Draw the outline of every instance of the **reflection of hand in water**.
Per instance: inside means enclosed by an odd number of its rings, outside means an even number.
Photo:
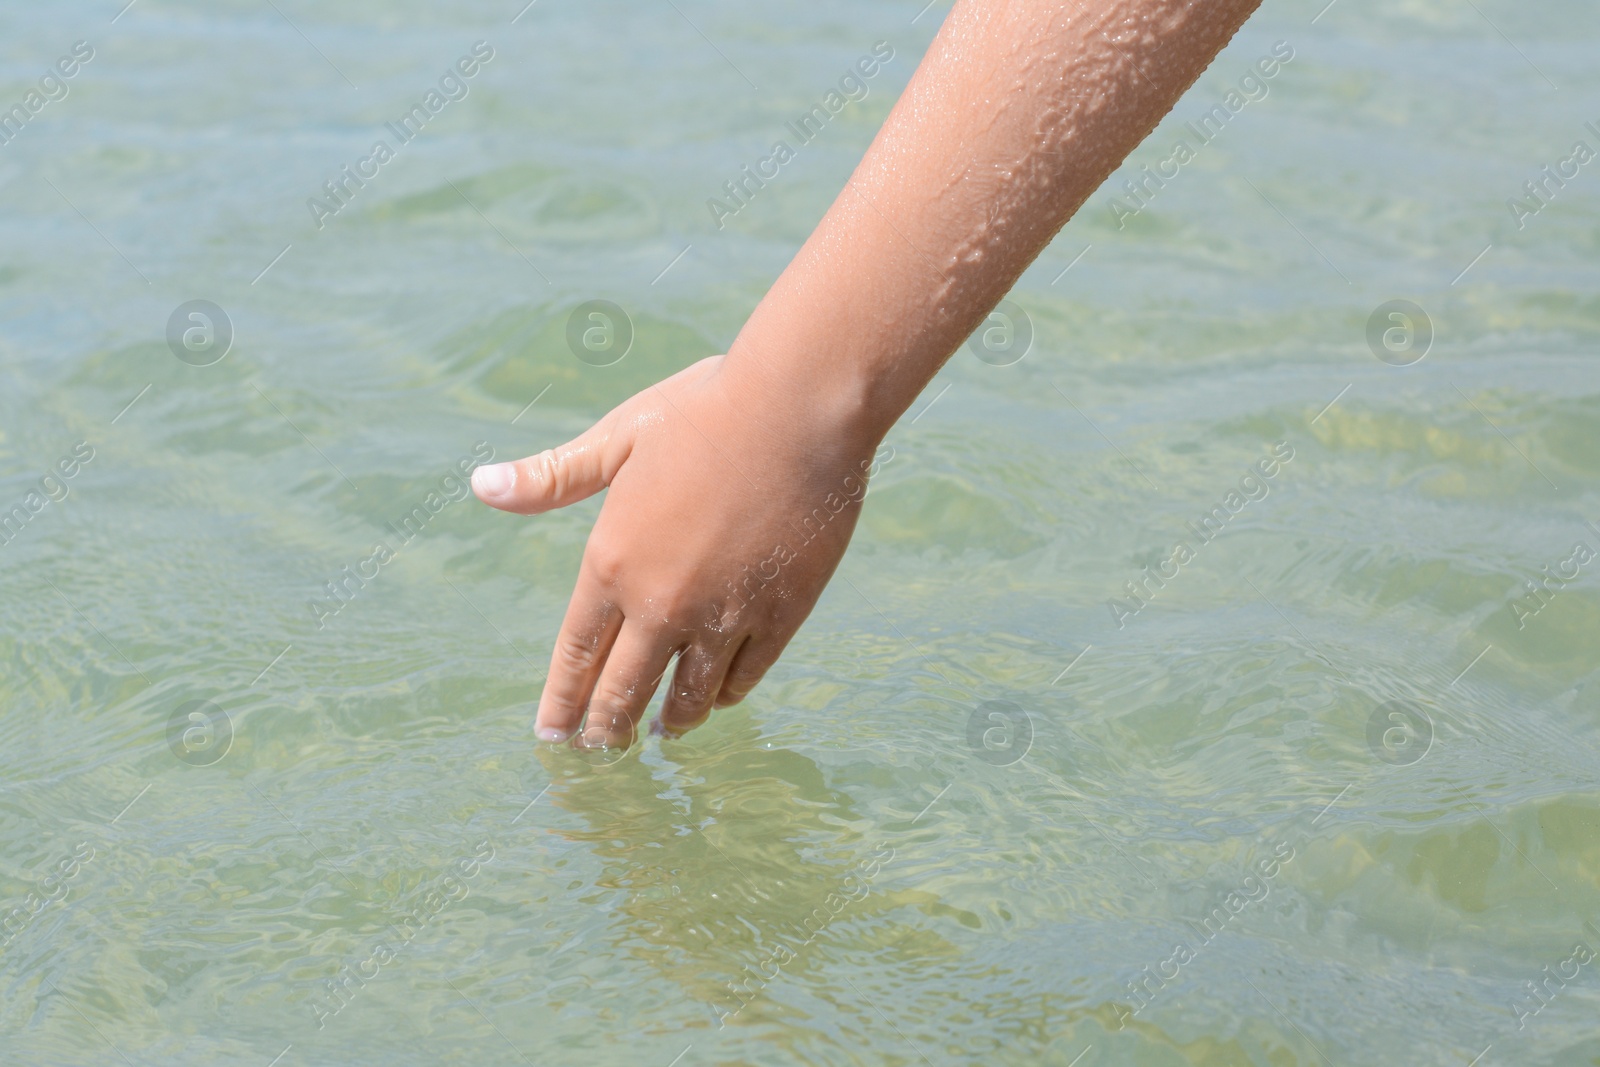
[[[861,925],[888,910],[887,898],[874,898],[873,887],[894,855],[874,831],[865,835],[850,829],[863,823],[849,796],[828,786],[816,762],[790,750],[758,747],[759,730],[750,725],[682,764],[669,781],[634,757],[606,769],[581,765],[557,750],[540,749],[540,760],[551,776],[550,801],[582,819],[582,829],[560,819],[550,832],[586,846],[603,865],[594,886],[624,894],[621,904],[607,913],[605,937],[616,950],[646,962],[705,1009],[709,1024],[738,1015],[741,1023],[763,1019],[762,1005],[783,1001],[779,975],[803,974],[844,947],[862,945]],[[574,1001],[587,995],[587,987],[566,991]],[[563,991],[558,984],[553,1010],[563,1007]]]

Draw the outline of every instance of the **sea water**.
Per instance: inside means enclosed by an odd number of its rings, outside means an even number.
[[[889,435],[853,545],[814,613],[760,689],[688,737],[589,758],[534,748],[531,714],[598,499],[530,521],[488,510],[467,496],[462,471],[558,444],[652,381],[725,347],[846,179],[948,11],[945,2],[666,3],[76,0],[0,13],[0,109],[17,108],[0,152],[0,964],[0,1059],[9,1064],[1079,1064],[1591,1064],[1600,1053],[1600,691],[1598,165],[1600,15],[1582,2],[1272,0],[1049,248]]]

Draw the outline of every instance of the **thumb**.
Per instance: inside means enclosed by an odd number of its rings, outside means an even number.
[[[475,495],[486,505],[518,514],[535,514],[566,506],[586,498],[606,487],[627,456],[626,443],[612,440],[611,429],[617,420],[613,415],[566,444],[523,459],[481,466],[473,471],[471,482]]]

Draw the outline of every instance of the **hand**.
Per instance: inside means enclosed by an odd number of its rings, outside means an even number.
[[[539,703],[535,736],[550,743],[565,740],[583,727],[574,743],[586,747],[626,747],[673,656],[677,667],[661,712],[660,727],[673,736],[702,723],[712,708],[738,703],[758,684],[812,609],[850,541],[872,462],[874,437],[815,418],[798,419],[770,393],[736,381],[723,355],[705,359],[630,398],[569,444],[518,461],[477,468],[472,489],[485,504],[520,514],[538,514],[610,489],[588,542]]]

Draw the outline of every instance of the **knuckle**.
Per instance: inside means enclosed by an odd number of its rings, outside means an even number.
[[[650,675],[641,671],[613,672],[608,670],[602,673],[590,701],[591,710],[629,718],[645,705],[656,690],[661,678],[661,674]]]
[[[714,696],[707,681],[702,679],[690,681],[675,681],[667,696],[667,706],[676,712],[686,712],[708,706]]]
[[[702,599],[689,590],[682,588],[672,588],[664,591],[660,598],[660,622],[657,627],[660,636],[672,635],[684,639],[693,639],[693,631],[701,613]]]
[[[576,673],[583,673],[590,669],[597,659],[597,646],[589,640],[576,634],[563,632],[558,637],[554,647],[553,656],[555,668]]]
[[[761,668],[742,668],[731,670],[724,679],[718,695],[720,703],[736,703],[743,700],[761,681],[765,673],[765,667]]]
[[[626,717],[627,710],[635,701],[637,686],[625,684],[618,681],[602,679],[598,685],[589,702],[589,711],[591,716]]]
[[[586,567],[595,581],[608,588],[614,588],[621,582],[626,566],[622,553],[608,544],[591,539],[585,558]]]
[[[725,679],[724,688],[731,688],[747,690],[757,685],[761,680],[766,672],[765,667],[747,666],[735,668],[729,671]]]
[[[532,458],[530,465],[530,473],[540,487],[552,496],[558,497],[563,487],[561,483],[563,473],[563,469],[553,449],[547,449]]]

